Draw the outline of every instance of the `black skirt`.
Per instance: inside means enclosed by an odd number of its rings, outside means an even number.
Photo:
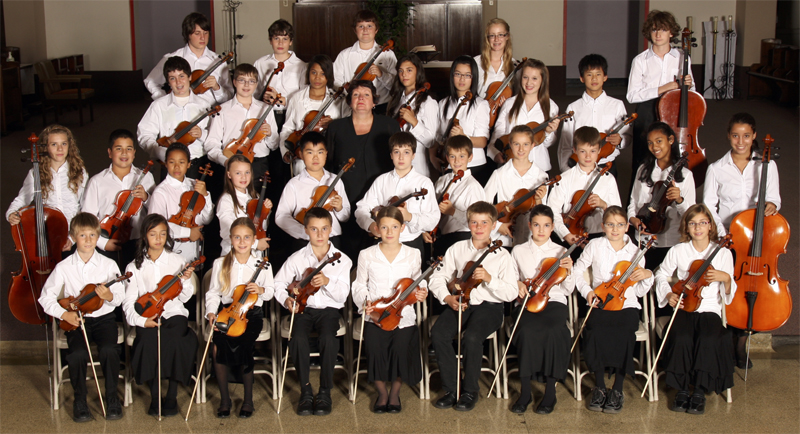
[[[371,322],[365,322],[363,336],[367,359],[368,380],[372,382],[377,381],[393,381],[398,377],[408,384],[418,384],[422,377],[421,366],[421,357],[419,341],[419,331],[416,325],[389,331],[385,331]]]
[[[588,319],[584,333],[585,340],[584,355],[588,367],[591,372],[600,372],[608,368],[615,368],[616,372],[621,372],[632,376],[636,373],[633,358],[633,353],[636,341],[636,334],[639,324],[640,311],[635,308],[627,308],[619,311],[607,311],[600,309],[593,309]]]
[[[161,378],[178,381],[184,384],[188,384],[193,373],[192,369],[197,357],[197,337],[194,331],[188,327],[188,319],[181,314],[167,319],[161,319]],[[156,378],[158,369],[158,335],[157,328],[148,328],[136,327],[137,334],[133,344],[132,364],[135,379],[138,384],[143,384]]]
[[[734,361],[732,339],[729,331],[723,327],[720,316],[710,312],[699,313],[680,310],[676,315],[665,344],[662,364],[666,372],[666,385],[679,390],[689,390],[690,385],[719,394],[733,386]]]
[[[259,306],[254,306],[246,315],[248,322],[245,331],[241,336],[235,337],[230,337],[222,332],[216,331],[213,334],[213,342],[216,348],[216,352],[215,363],[225,365],[231,368],[241,366],[244,374],[252,372],[254,365],[253,350],[255,343],[263,328],[263,309]],[[227,305],[222,308],[230,306]]]
[[[570,360],[570,348],[571,340],[569,330],[567,326],[568,314],[568,309],[566,305],[556,302],[549,302],[543,311],[536,313],[532,313],[527,310],[523,313],[512,341],[516,347],[519,360],[519,377],[534,377],[541,382],[545,382],[547,377],[551,377],[561,380],[565,379]],[[521,307],[516,307],[511,315],[515,320]]]

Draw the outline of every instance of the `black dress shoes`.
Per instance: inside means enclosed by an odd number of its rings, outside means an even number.
[[[531,396],[526,397],[520,396],[520,398],[512,405],[511,409],[512,413],[521,414],[525,413],[532,400]]]
[[[388,405],[386,404],[380,405],[379,406],[378,401],[377,399],[373,407],[373,413],[378,414],[383,414],[387,412],[388,410]]]
[[[400,413],[402,409],[401,404],[398,397],[398,404],[396,405],[387,405],[387,412],[391,414],[395,414]]]
[[[120,401],[117,395],[115,394],[108,396],[106,404],[106,420],[117,420],[122,418],[122,406]]]
[[[706,400],[705,396],[701,394],[693,394],[689,400],[689,407],[686,411],[687,413],[695,415],[700,415],[704,413]]]
[[[542,414],[544,415],[552,413],[557,402],[557,399],[554,399],[552,405],[547,406],[542,404],[544,402],[540,402],[540,403],[537,407],[534,412],[538,414]]]
[[[686,412],[689,407],[689,391],[679,391],[676,395],[671,410],[677,412]]]
[[[245,419],[251,417],[254,411],[254,407],[250,404],[243,404],[238,415],[239,418]]]
[[[473,409],[478,399],[477,394],[472,393],[468,392],[463,392],[460,397],[454,408],[458,411],[469,411]]]
[[[73,406],[73,421],[78,423],[91,421],[93,419],[87,403],[85,399],[75,399]]]
[[[332,401],[329,389],[324,389],[320,388],[319,392],[314,399],[314,415],[320,416],[324,416],[330,414],[332,410]]]
[[[456,404],[457,400],[455,393],[451,392],[446,392],[445,395],[440,398],[435,402],[434,407],[441,409],[447,409],[451,408]]]
[[[314,397],[313,392],[302,392],[296,413],[300,416],[309,416],[313,414],[314,406]]]

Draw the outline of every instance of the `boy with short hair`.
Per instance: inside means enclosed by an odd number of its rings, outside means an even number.
[[[295,53],[290,50],[294,36],[293,27],[287,20],[279,19],[270,25],[268,32],[273,53],[264,56],[255,61],[252,65],[258,70],[258,85],[255,92],[256,97],[269,104],[279,93],[281,97],[274,109],[279,130],[283,124],[286,107],[286,103],[291,95],[303,86],[305,78],[306,63],[297,57]],[[269,88],[265,88],[267,81],[272,73],[277,67],[279,63],[283,63],[284,67],[279,73],[272,77]]]
[[[456,276],[462,276],[466,262],[478,260],[490,246],[492,229],[497,218],[497,212],[494,206],[484,201],[480,201],[471,205],[467,210],[471,239],[460,241],[448,249],[439,268],[432,275],[428,285],[431,292],[440,303],[450,307],[441,314],[431,330],[431,340],[436,353],[445,395],[436,401],[435,406],[442,409],[455,407],[459,412],[473,409],[480,391],[479,378],[484,341],[503,324],[503,303],[512,301],[517,294],[516,274],[511,256],[506,250],[501,248],[486,257],[471,276],[483,282],[471,290],[469,302],[459,303],[459,298],[448,291],[446,284]],[[458,310],[462,311],[462,354],[464,377],[461,387],[461,395],[457,396],[457,361],[453,343],[458,331]]]
[[[77,312],[68,311],[59,305],[58,300],[63,288],[63,297],[77,297],[87,284],[97,284],[96,295],[104,301],[102,308],[85,315],[83,324],[88,339],[97,344],[102,373],[105,378],[106,420],[114,420],[122,418],[122,408],[117,392],[117,388],[120,365],[120,352],[117,342],[117,326],[114,311],[124,300],[125,293],[123,285],[119,284],[106,287],[100,284],[114,279],[121,273],[115,262],[95,252],[95,247],[100,236],[99,220],[92,214],[80,212],[70,221],[70,235],[77,245],[74,253],[58,263],[44,284],[38,301],[46,314],[79,328],[65,333],[68,346],[67,362],[69,367],[70,381],[74,391],[73,418],[74,422],[86,422],[93,419],[86,400],[87,394],[86,380],[89,356]]]
[[[321,287],[316,293],[309,297],[302,315],[295,315],[291,338],[289,344],[291,358],[295,366],[301,387],[301,394],[296,414],[303,416],[314,414],[320,416],[330,414],[332,407],[330,392],[333,387],[333,373],[340,342],[336,335],[339,328],[340,309],[342,309],[350,291],[350,270],[352,266],[352,261],[329,241],[333,219],[329,212],[323,208],[316,207],[309,210],[304,217],[305,232],[309,238],[309,243],[289,257],[275,276],[275,299],[290,312],[296,312],[300,306],[296,304],[295,295],[289,295],[287,288],[295,280],[300,281],[308,268],[316,269],[335,254],[341,253],[339,260],[326,265],[311,281],[311,285]],[[312,331],[319,333],[320,360],[321,370],[319,392],[315,397],[309,381],[310,352],[309,337]],[[284,321],[290,319],[284,316]]]
[[[602,88],[608,77],[608,63],[603,56],[596,54],[590,54],[583,57],[579,63],[580,80],[585,86],[585,91],[580,99],[573,102],[567,107],[565,112],[574,111],[573,122],[564,122],[561,133],[558,150],[558,159],[561,172],[565,172],[576,163],[570,158],[573,153],[573,141],[574,133],[579,127],[590,126],[601,132],[609,132],[622,123],[625,119],[627,114],[624,104],[621,100],[608,96]],[[618,133],[607,136],[606,141],[616,147],[611,155],[601,159],[598,164],[602,165],[615,159],[631,140],[630,125],[625,125]],[[612,175],[617,172],[612,166]]]

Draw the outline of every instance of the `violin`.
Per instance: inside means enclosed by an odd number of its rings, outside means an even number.
[[[100,221],[101,235],[110,240],[117,240],[123,243],[129,241],[131,230],[131,219],[138,214],[143,205],[143,200],[133,196],[133,189],[140,184],[155,162],[150,160],[132,186],[132,189],[120,191],[115,198],[115,211],[107,215]]]
[[[684,165],[688,164],[686,153],[683,153],[679,161],[673,167],[665,180],[656,182],[653,187],[651,200],[639,210],[636,216],[646,228],[647,232],[654,234],[660,234],[666,230],[666,211],[673,201],[666,199],[666,192],[671,186],[676,174]]]
[[[33,204],[18,210],[20,223],[11,227],[15,248],[23,256],[20,270],[12,275],[8,297],[9,309],[18,320],[30,324],[44,324],[48,319],[38,301],[44,283],[57,264],[62,260],[62,249],[68,242],[69,225],[64,215],[57,209],[44,206],[40,178],[38,137],[32,133],[28,140],[31,144],[31,156],[30,160],[33,164],[32,177],[34,181],[34,195]]]
[[[304,225],[305,223],[305,216],[309,209],[316,207],[321,207],[329,211],[329,212],[333,210],[333,206],[327,201],[331,196],[338,194],[334,188],[343,175],[345,173],[352,167],[355,161],[355,158],[350,158],[346,164],[342,167],[330,185],[326,186],[320,186],[316,188],[312,196],[311,204],[306,208],[301,209],[295,217],[298,222]]]
[[[526,57],[519,61],[512,72],[501,82],[498,81],[490,83],[487,89],[486,95],[490,108],[490,118],[489,127],[493,128],[496,122],[499,110],[505,101],[512,96],[512,90],[510,84],[515,75],[521,68],[524,63],[528,58]]]
[[[258,300],[259,295],[246,290],[247,284],[255,282],[262,270],[270,266],[266,257],[259,264],[250,280],[245,284],[238,285],[234,287],[232,297],[233,303],[220,311],[215,320],[215,327],[221,332],[231,337],[237,337],[242,335],[245,331],[249,321],[246,317],[248,312],[254,307]]]
[[[633,122],[638,118],[638,113],[633,113],[625,119],[608,133],[600,133],[601,139],[599,143],[601,147],[598,158],[599,161],[609,156],[618,148],[607,141],[608,136],[620,133],[621,129]],[[573,162],[577,163],[578,159],[577,154],[573,153],[570,158]]]
[[[442,260],[440,257],[432,263],[430,267],[415,280],[408,278],[400,279],[395,286],[391,295],[374,301],[371,305],[374,308],[370,314],[373,323],[385,331],[391,331],[397,328],[402,318],[402,310],[407,306],[411,306],[417,302],[416,295],[420,282],[428,277],[438,267]]]
[[[193,143],[196,139],[189,134],[190,130],[196,126],[207,117],[213,117],[219,113],[222,106],[214,105],[191,122],[185,121],[180,122],[176,127],[174,132],[172,135],[158,138],[156,141],[158,145],[165,148],[169,147],[171,143],[180,142],[187,146]]]
[[[89,284],[85,286],[77,297],[70,296],[59,299],[58,303],[61,307],[70,312],[81,312],[85,315],[99,310],[104,304],[104,300],[97,295],[96,290],[97,286],[102,286],[109,287],[118,282],[130,279],[132,272],[126,272],[125,274],[101,285],[95,284]],[[70,331],[75,330],[79,327],[70,324],[66,321],[59,321],[60,328],[65,331]]]
[[[308,299],[319,291],[320,287],[311,284],[312,279],[321,272],[323,268],[329,264],[335,265],[338,261],[340,263],[341,253],[336,252],[327,259],[316,268],[307,268],[303,274],[301,279],[294,279],[287,289],[289,296],[294,299],[298,309],[298,313],[303,313],[306,307]]]
[[[354,76],[351,82],[354,82],[359,80],[374,81],[377,77],[369,72],[370,67],[372,66],[382,52],[392,50],[395,44],[393,40],[389,39],[387,42],[380,46],[380,50],[373,54],[373,55],[368,62],[361,63],[357,68]]]
[[[271,212],[271,207],[266,206],[265,201],[267,184],[270,182],[269,171],[266,171],[263,176],[261,190],[258,198],[249,200],[246,207],[246,212],[248,216],[253,222],[256,228],[256,239],[262,239],[267,237],[266,230],[263,226],[263,222],[267,220]]]
[[[189,263],[184,268],[174,275],[168,275],[163,277],[158,284],[154,291],[141,295],[134,304],[134,309],[136,313],[143,317],[148,318],[162,314],[166,303],[176,298],[183,291],[183,286],[181,277],[188,269],[193,268],[205,262],[205,256],[200,257]]]
[[[416,200],[420,200],[419,198],[424,196],[428,193],[427,189],[423,188],[419,191],[415,191],[401,198],[397,196],[392,196],[389,201],[388,205],[382,206],[379,205],[372,209],[371,213],[373,220],[377,220],[377,215],[383,208],[388,207],[405,207],[406,203],[409,199],[416,198]]]
[[[267,107],[263,114],[257,119],[249,119],[245,120],[241,129],[242,133],[240,137],[229,142],[223,149],[223,154],[227,159],[234,155],[239,154],[244,155],[252,163],[255,157],[255,145],[267,136],[261,129],[268,115],[273,109],[277,101],[282,97],[279,93],[272,104],[266,104]],[[272,131],[271,134],[277,134],[277,131]]]
[[[199,226],[195,221],[195,217],[204,209],[206,201],[205,197],[196,191],[189,191],[182,193],[180,200],[180,208],[178,212],[169,218],[168,222],[173,223],[182,227],[194,228]],[[206,176],[212,176],[211,164],[208,163],[198,171],[202,174],[199,181],[205,181]],[[176,239],[176,241],[185,242],[188,240],[182,239]]]
[[[234,53],[231,51],[224,55],[220,55],[218,59],[205,70],[193,70],[190,77],[190,87],[195,94],[203,94],[210,89],[202,84],[219,66],[233,59]]]
[[[574,116],[574,110],[567,113],[559,115],[553,119],[549,119],[540,124],[534,121],[527,123],[526,125],[531,128],[534,134],[534,146],[542,144],[546,136],[546,129],[551,121],[557,120],[564,121],[568,120]],[[510,145],[510,134],[505,134],[497,139],[494,144],[495,148],[504,154],[507,160],[513,159],[513,152]]]
[[[448,127],[446,129],[442,140],[446,140],[450,135],[452,128],[460,125],[459,121],[457,118],[460,109],[468,104],[473,99],[473,94],[468,90],[461,98],[451,118],[448,123]],[[434,157],[440,161],[441,166],[441,170],[448,166],[446,155],[444,155],[444,143],[439,143],[432,157]]]
[[[447,185],[438,201],[439,204],[450,199],[449,189],[457,182],[463,178],[464,174],[464,170],[458,170],[454,175]],[[433,240],[435,240],[438,232],[438,224],[429,234]]]
[[[284,70],[285,67],[284,62],[278,62],[276,67],[270,74],[266,82],[264,89],[265,93],[266,91],[275,90],[270,87],[271,81],[275,75],[277,75]],[[277,95],[274,102],[280,99],[280,95]]]
[[[533,189],[521,189],[516,192],[511,200],[507,201],[503,201],[495,205],[498,212],[498,220],[502,223],[513,223],[519,215],[525,214],[535,206],[535,195],[537,190],[544,186],[550,186],[557,183],[561,180],[561,176],[557,175],[552,180],[548,180]]]
[[[622,309],[626,299],[625,294],[628,288],[632,287],[636,282],[629,280],[632,273],[641,268],[639,264],[645,254],[653,245],[657,238],[654,234],[647,242],[644,248],[636,255],[632,261],[620,261],[613,268],[611,280],[603,283],[593,290],[599,300],[597,307],[607,311],[618,311]]]
[[[767,180],[767,173],[770,159],[776,159],[778,155],[772,153],[773,138],[768,134],[763,141],[765,146],[761,159],[761,174],[757,204],[755,209],[749,209],[741,212],[734,217],[730,226],[730,232],[734,245],[735,257],[734,280],[737,284],[737,290],[731,303],[726,308],[727,322],[732,326],[750,332],[754,331],[765,332],[779,328],[788,320],[792,309],[792,302],[788,287],[788,281],[781,278],[778,272],[778,257],[786,252],[786,248],[790,235],[790,228],[786,219],[780,214],[765,216]]]
[[[398,110],[396,118],[398,122],[401,129],[408,123],[400,114],[400,110],[404,109],[411,109],[411,104],[415,96],[429,91],[431,86],[427,81],[423,86],[418,89],[414,92],[414,96],[410,97],[407,103],[405,104]]]
[[[528,289],[529,293],[533,293],[526,302],[525,309],[533,313],[538,313],[545,309],[550,298],[549,293],[553,287],[563,282],[569,274],[567,269],[560,267],[560,261],[570,256],[573,251],[578,247],[583,245],[588,239],[588,234],[583,233],[570,248],[565,251],[559,258],[546,258],[542,260],[539,273],[534,278],[528,279],[523,282]]]
[[[601,177],[609,171],[613,164],[612,162],[608,162],[604,166],[595,176],[588,188],[584,190],[577,190],[573,195],[571,202],[571,207],[568,212],[562,214],[563,221],[571,234],[578,235],[585,231],[585,221],[589,214],[593,212],[595,208],[589,205],[588,200]]]
[[[688,167],[692,172],[697,187],[703,184],[708,166],[704,148],[700,147],[697,140],[698,129],[703,123],[707,109],[706,101],[699,93],[689,90],[689,86],[684,84],[684,77],[690,74],[689,65],[690,52],[695,40],[690,29],[686,28],[682,32],[682,48],[684,60],[682,74],[680,78],[680,89],[673,89],[662,94],[658,102],[658,115],[660,120],[668,124],[676,132],[676,138],[682,151],[687,153]]]
[[[473,278],[473,272],[477,269],[490,253],[495,253],[501,248],[503,244],[501,240],[495,240],[490,244],[485,252],[481,255],[477,261],[470,261],[465,264],[463,271],[460,277],[455,276],[456,271],[452,279],[447,283],[447,288],[451,295],[459,297],[461,302],[469,302],[471,291],[484,281]]]
[[[683,310],[687,312],[695,312],[702,300],[702,289],[711,284],[705,278],[705,272],[710,269],[714,269],[711,262],[722,248],[728,247],[733,243],[730,233],[725,237],[720,239],[711,254],[704,260],[699,259],[692,262],[688,272],[688,277],[676,283],[672,288],[672,292],[679,295],[683,293]]]
[[[288,152],[283,158],[285,163],[289,163],[293,158],[302,159],[302,149],[297,149],[297,144],[304,134],[311,131],[324,132],[325,129],[318,125],[320,121],[325,115],[326,110],[330,107],[330,105],[343,96],[345,91],[349,88],[349,83],[343,86],[332,95],[330,99],[318,110],[309,111],[304,117],[303,124],[303,128],[295,131],[290,134],[284,142]]]

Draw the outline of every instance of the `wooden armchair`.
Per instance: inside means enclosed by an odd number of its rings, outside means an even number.
[[[94,89],[83,85],[90,86],[91,75],[57,75],[51,61],[43,61],[35,64],[35,71],[42,86],[43,92],[43,110],[42,115],[43,121],[43,125],[47,127],[46,115],[46,111],[49,106],[54,107],[55,117],[55,121],[58,122],[58,115],[63,105],[77,105],[79,112],[80,126],[83,126],[83,105],[88,102],[90,113],[90,120],[93,121],[93,105]],[[77,88],[62,88],[61,83],[72,83],[77,84]]]

